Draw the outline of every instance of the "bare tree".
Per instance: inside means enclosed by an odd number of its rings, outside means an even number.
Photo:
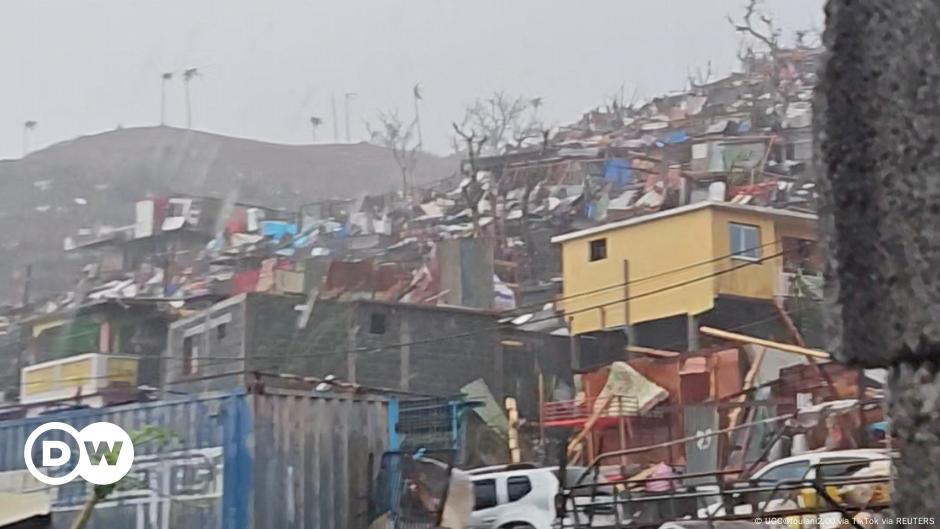
[[[464,119],[459,127],[462,131],[473,133],[475,138],[486,137],[481,152],[492,154],[499,153],[509,146],[522,147],[527,140],[538,138],[541,127],[538,117],[538,112],[544,101],[539,97],[529,98],[522,96],[510,96],[501,90],[486,98],[478,99],[467,108]]]
[[[710,59],[707,64],[707,68],[703,73],[701,67],[697,67],[693,76],[691,69],[687,69],[687,76],[691,90],[706,85],[711,79],[713,74],[712,63]]]
[[[488,137],[454,122],[452,125],[457,135],[466,147],[468,158],[468,162],[460,167],[467,183],[461,183],[461,193],[471,212],[474,236],[478,236],[480,231],[480,221],[479,204],[485,193],[479,178],[478,160],[483,147],[488,142]]]
[[[310,116],[309,121],[311,128],[312,137],[315,142],[316,140],[316,136],[317,130],[323,123],[323,119],[317,116]]]
[[[190,82],[201,74],[197,68],[187,68],[182,75],[185,92],[185,96],[187,120],[187,128],[192,129],[192,114],[191,109],[190,86]]]
[[[530,265],[532,277],[538,277],[538,266],[542,263],[537,257],[536,244],[532,237],[531,229],[528,220],[531,196],[536,187],[548,177],[550,169],[547,165],[540,164],[526,172],[524,187],[521,206],[522,211],[521,226],[523,240]],[[541,134],[541,145],[540,158],[546,158],[551,148],[551,129],[542,129]]]
[[[417,157],[420,147],[420,142],[416,137],[417,122],[406,123],[401,119],[397,110],[386,112],[380,112],[377,117],[375,126],[366,122],[366,127],[373,142],[376,142],[391,150],[394,159],[400,170],[402,179],[402,190],[403,196],[408,196],[409,182],[413,178],[417,165]]]
[[[781,68],[785,66],[781,58],[780,31],[772,17],[758,11],[762,0],[750,0],[741,19],[736,21],[729,15],[727,19],[734,29],[748,39],[756,41],[764,46],[770,60],[770,69],[769,76],[770,88],[774,93],[785,113],[789,105],[789,84],[782,81],[780,74]],[[744,62],[752,60],[756,55],[752,43],[744,41],[742,53],[737,56]]]

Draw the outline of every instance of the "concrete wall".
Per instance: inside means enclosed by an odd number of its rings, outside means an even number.
[[[238,295],[216,304],[196,315],[178,320],[170,325],[167,335],[166,356],[163,365],[162,385],[167,389],[194,393],[243,387],[245,362],[246,295]],[[184,349],[189,340],[193,349],[194,372],[186,373],[184,369]]]
[[[305,301],[301,297],[258,294],[250,294],[215,305],[209,312],[176,322],[171,328],[164,383],[168,389],[190,391],[244,388],[253,371],[323,377],[330,375],[371,387],[400,389],[440,396],[455,396],[464,385],[481,377],[498,398],[508,395],[517,396],[526,416],[535,417],[537,375],[540,371],[571,385],[571,364],[567,338],[505,330],[495,313],[477,310],[367,301],[344,303],[318,300],[305,327],[298,328],[300,313],[296,308]],[[196,374],[182,375],[182,347],[187,334],[206,346]],[[264,378],[268,387],[309,387],[276,378]],[[228,320],[226,338],[220,341],[213,325],[221,319]],[[236,370],[250,373],[228,375]]]

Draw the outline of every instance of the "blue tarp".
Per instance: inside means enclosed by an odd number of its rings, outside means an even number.
[[[689,140],[690,136],[684,131],[674,131],[668,136],[662,139],[662,141],[668,144],[678,144],[683,143]]]
[[[627,185],[633,183],[630,160],[617,158],[606,160],[604,167],[604,178],[608,181],[622,185]]]
[[[279,241],[288,235],[294,236],[297,232],[297,225],[295,224],[282,221],[263,221],[261,224],[261,232],[263,236],[272,238],[277,241]]]

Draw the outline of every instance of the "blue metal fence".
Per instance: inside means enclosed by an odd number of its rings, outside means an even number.
[[[477,404],[460,399],[433,398],[395,402],[389,406],[389,421],[391,448],[404,451],[424,449],[429,450],[459,450],[465,429],[464,413]]]

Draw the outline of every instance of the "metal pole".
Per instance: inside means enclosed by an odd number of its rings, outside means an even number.
[[[331,93],[332,124],[333,128],[333,139],[334,143],[338,143],[339,139],[338,124],[338,119],[335,95]]]

